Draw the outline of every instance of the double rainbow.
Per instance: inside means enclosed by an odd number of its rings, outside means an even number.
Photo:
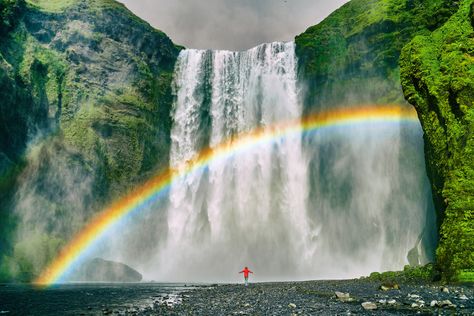
[[[203,150],[190,161],[186,163],[178,170],[169,169],[150,179],[140,186],[99,213],[62,249],[58,255],[34,283],[46,286],[62,282],[64,277],[73,267],[76,262],[80,261],[86,252],[93,247],[108,230],[119,223],[127,216],[139,211],[144,206],[154,201],[164,193],[175,181],[201,169],[213,162],[226,159],[256,146],[304,133],[331,127],[346,126],[375,123],[386,123],[417,122],[417,116],[415,111],[404,106],[393,105],[367,106],[332,110],[320,113],[303,118],[256,129],[250,132],[241,135],[236,139],[226,141],[213,148],[207,148]]]

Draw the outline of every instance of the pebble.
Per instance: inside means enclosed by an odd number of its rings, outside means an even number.
[[[446,287],[444,287],[440,290],[445,293],[449,293],[449,289]]]
[[[461,300],[468,300],[468,297],[464,294],[463,294],[458,298]]]
[[[455,305],[449,300],[444,300],[438,303],[439,308],[440,307],[456,307],[456,305]]]
[[[288,307],[292,308],[296,308],[297,307],[296,304],[292,303],[290,303],[289,302]]]
[[[383,284],[378,288],[383,291],[395,290],[399,290],[400,288],[400,286],[398,284],[394,283],[392,284],[387,283]]]
[[[364,302],[361,304],[364,309],[367,310],[373,310],[377,309],[377,305],[375,303],[371,302]]]
[[[392,305],[396,304],[396,300],[394,299],[392,299],[388,301],[388,304]]]
[[[336,291],[335,294],[337,298],[338,299],[343,302],[350,302],[355,300],[350,296],[350,294],[349,293],[345,293]]]
[[[349,293],[345,293],[336,291],[335,294],[337,298],[349,298],[350,296],[350,294]]]
[[[430,304],[431,307],[434,307],[438,305],[438,301],[436,300],[432,300]]]
[[[387,300],[386,299],[382,299],[378,301],[379,303],[383,305],[387,304]]]

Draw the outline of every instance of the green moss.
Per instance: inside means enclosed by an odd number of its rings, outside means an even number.
[[[432,264],[417,267],[405,266],[403,271],[389,271],[381,273],[375,272],[371,273],[369,277],[365,278],[371,281],[377,281],[382,282],[388,284],[399,284],[420,283],[420,282],[424,283],[432,281],[435,276],[435,272],[434,268]]]
[[[318,25],[312,27],[295,38],[300,78],[306,83],[307,87],[305,104],[308,112],[317,111],[322,108],[347,104],[370,103],[403,103],[403,96],[400,86],[398,61],[401,50],[415,35],[428,33],[431,28],[441,25],[458,9],[455,4],[439,0],[434,1],[422,0],[352,0],[343,6]]]
[[[25,3],[24,0],[2,0],[0,3],[0,37],[6,35],[10,31],[16,27],[21,15],[22,15]]]
[[[401,61],[401,78],[406,98],[417,109],[425,134],[425,150],[427,158],[427,167],[432,186],[440,222],[440,242],[437,251],[437,264],[446,280],[455,280],[462,275],[461,271],[474,269],[474,201],[474,124],[474,110],[473,106],[474,86],[474,52],[472,39],[474,35],[471,18],[471,1],[462,1],[458,12],[454,15],[440,28],[429,35],[415,37],[403,50]]]
[[[474,270],[461,270],[456,277],[456,280],[462,283],[474,283]]]
[[[50,12],[62,12],[77,2],[77,0],[27,0],[28,3],[42,10]]]
[[[19,243],[15,247],[12,255],[5,257],[0,266],[0,276],[12,278],[16,281],[27,282],[39,276],[44,266],[54,258],[56,254],[64,245],[64,240],[57,237],[44,234],[38,234],[32,238]]]

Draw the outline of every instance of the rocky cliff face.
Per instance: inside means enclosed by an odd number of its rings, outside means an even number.
[[[437,263],[447,279],[472,279],[474,267],[474,86],[474,23],[473,12],[474,4],[470,1],[462,1],[459,10],[441,27],[429,35],[415,37],[403,50],[401,61],[401,78],[407,100],[415,106],[425,133],[425,150],[427,161],[427,168],[431,182],[440,221],[440,240],[437,252]]]
[[[20,279],[28,279],[35,275],[63,242],[63,238],[75,232],[84,220],[110,199],[122,193],[154,171],[168,165],[172,73],[179,50],[166,35],[136,17],[123,6],[112,0],[40,1],[7,0],[0,2],[2,21],[0,28],[0,184],[2,195],[0,199],[1,231],[11,230],[18,222],[34,231],[23,231],[16,235],[13,248],[12,235],[1,233],[0,248],[1,254],[8,253],[0,270]],[[38,249],[45,250],[32,261],[27,255],[32,241]]]
[[[458,9],[457,1],[429,0],[352,0],[340,8],[319,24],[311,27],[302,34],[296,37],[297,53],[299,60],[300,77],[306,82],[307,91],[306,106],[308,112],[315,111],[328,107],[368,103],[372,104],[405,103],[400,84],[398,63],[401,50],[416,34],[426,34],[440,26]]]
[[[401,83],[407,99],[418,111],[425,135],[425,147],[428,173],[431,181],[438,218],[440,241],[437,251],[438,268],[446,279],[454,278],[463,269],[474,269],[473,202],[473,169],[472,101],[474,96],[472,82],[473,75],[472,58],[472,12],[469,7],[472,1],[412,0],[352,0],[322,22],[296,37],[300,76],[305,81],[307,90],[305,102],[307,112],[317,111],[328,107],[370,103],[370,104],[405,103]],[[402,48],[410,43],[403,51],[401,82],[399,62]],[[406,154],[411,155],[412,148],[408,141],[405,146]]]

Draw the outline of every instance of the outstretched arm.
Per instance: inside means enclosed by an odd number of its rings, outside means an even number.
[[[244,271],[243,270],[238,273],[243,273]]]
[[[253,272],[249,270],[250,271],[248,272],[253,274]]]

